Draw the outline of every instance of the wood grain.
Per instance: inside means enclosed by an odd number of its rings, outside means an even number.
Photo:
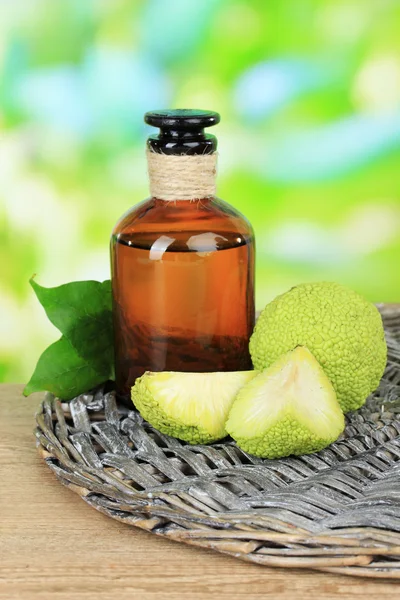
[[[175,543],[109,519],[87,506],[73,493],[62,487],[36,453],[32,430],[34,426],[33,416],[41,395],[35,395],[27,399],[21,397],[22,385],[1,385],[0,393],[0,600],[54,600],[135,599],[139,600],[270,599],[298,599],[312,597],[321,599],[352,598],[396,598],[400,585],[395,582],[373,581],[312,572],[263,568],[204,550]]]

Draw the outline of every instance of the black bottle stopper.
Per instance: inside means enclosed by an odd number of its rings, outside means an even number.
[[[204,128],[218,124],[220,121],[220,115],[216,112],[202,110],[184,109],[169,110],[151,111],[146,113],[144,119],[146,123],[152,126],[160,128],[160,133],[150,136],[147,141],[148,148],[153,152],[171,155],[185,155],[208,154],[215,152],[217,145],[217,140],[215,136],[204,133]]]

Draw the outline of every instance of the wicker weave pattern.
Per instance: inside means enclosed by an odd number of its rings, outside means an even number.
[[[157,432],[135,412],[117,405],[114,393],[104,393],[101,388],[92,394],[84,394],[65,405],[48,393],[37,415],[36,439],[42,456],[61,481],[96,509],[116,519],[180,541],[206,547],[263,565],[314,569],[362,576],[400,578],[400,310],[382,306],[389,351],[388,367],[379,389],[358,412],[348,415],[346,429],[339,441],[319,453],[276,460],[264,460],[253,457],[242,451],[230,440],[210,446],[191,446]]]

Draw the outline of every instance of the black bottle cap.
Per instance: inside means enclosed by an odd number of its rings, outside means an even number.
[[[148,139],[147,144],[151,151],[166,154],[180,155],[195,154],[209,154],[214,152],[217,147],[217,140],[215,136],[204,133],[204,128],[220,123],[220,115],[216,112],[202,110],[184,109],[169,110],[151,111],[146,113],[144,119],[147,124],[160,128],[160,134],[151,135]]]

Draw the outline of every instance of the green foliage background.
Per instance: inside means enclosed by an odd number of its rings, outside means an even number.
[[[145,110],[167,107],[193,107],[220,110],[223,119],[217,130],[220,154],[219,194],[246,214],[254,224],[258,245],[257,270],[257,302],[259,306],[298,282],[323,279],[336,280],[354,288],[373,301],[400,301],[400,3],[396,0],[17,0],[0,3],[0,257],[1,283],[0,306],[0,380],[27,381],[41,351],[57,337],[27,283],[34,272],[42,285],[53,286],[79,279],[104,279],[108,277],[108,237],[114,223],[127,208],[147,195],[144,141],[148,131],[141,122]]]

